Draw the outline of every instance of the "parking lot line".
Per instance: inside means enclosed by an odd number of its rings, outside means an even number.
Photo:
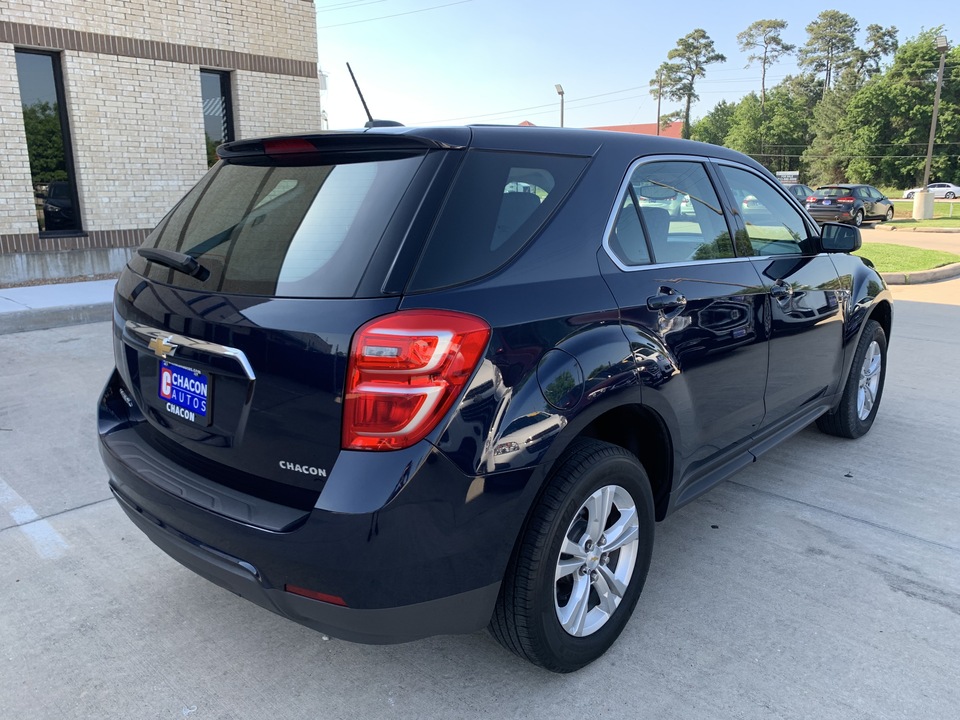
[[[48,559],[54,559],[62,556],[69,546],[62,536],[45,520],[40,517],[36,512],[16,491],[0,478],[0,506],[9,516],[13,522],[30,541],[41,558]]]

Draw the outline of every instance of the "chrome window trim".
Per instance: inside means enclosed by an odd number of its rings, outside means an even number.
[[[678,161],[687,162],[708,163],[714,161],[710,157],[699,155],[670,155],[652,155],[636,159],[631,163],[617,192],[612,211],[605,227],[602,245],[607,255],[616,266],[622,271],[629,272],[651,268],[666,268],[686,266],[693,262],[697,264],[714,264],[734,261],[749,260],[748,257],[736,257],[681,262],[661,263],[654,262],[640,265],[626,265],[610,247],[609,240],[621,208],[623,198],[633,174],[638,167],[655,162],[674,162]],[[725,200],[718,194],[717,198],[721,207],[725,207]],[[707,174],[712,186],[713,181]]]

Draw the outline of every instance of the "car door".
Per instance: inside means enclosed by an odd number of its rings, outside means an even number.
[[[753,251],[751,259],[767,291],[765,322],[769,329],[769,367],[765,399],[765,415],[762,428],[769,428],[791,417],[815,410],[826,402],[838,387],[843,358],[844,300],[846,296],[833,262],[828,254],[818,254],[817,230],[775,185],[751,168],[719,163],[718,170],[734,198],[746,193],[757,198],[756,208],[737,213],[738,249]]]
[[[855,198],[861,202],[865,219],[869,219],[877,216],[876,203],[876,199],[871,196],[869,189],[865,186],[855,186],[852,193]]]
[[[630,169],[608,228],[600,263],[603,274],[621,310],[621,322],[630,342],[641,383],[643,403],[660,413],[672,431],[681,479],[675,490],[683,500],[710,486],[710,472],[725,463],[751,460],[743,447],[763,420],[767,362],[763,317],[767,291],[749,259],[737,257],[717,192],[706,169],[707,162],[695,159],[640,160]],[[652,207],[637,197],[636,187],[654,187],[688,196],[693,209],[672,220],[666,208]]]

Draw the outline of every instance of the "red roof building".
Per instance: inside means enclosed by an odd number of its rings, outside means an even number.
[[[590,129],[625,132],[649,135],[657,135],[657,123],[647,123],[643,124],[635,124],[595,127]],[[659,135],[666,137],[681,138],[683,124],[678,122],[668,124],[665,128],[660,129]]]

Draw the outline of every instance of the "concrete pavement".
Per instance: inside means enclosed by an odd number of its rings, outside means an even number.
[[[112,315],[113,280],[96,281],[9,288],[0,288],[0,335],[108,320]],[[867,227],[860,229],[865,242],[897,244],[928,249],[937,249],[960,254],[960,233],[924,233],[902,230],[893,232],[879,230],[874,227]],[[960,276],[960,263],[934,270],[911,273],[906,277],[901,273],[883,274],[890,286],[936,282],[938,289],[943,285],[940,281]],[[937,297],[939,290],[933,290],[927,295],[931,298]]]

